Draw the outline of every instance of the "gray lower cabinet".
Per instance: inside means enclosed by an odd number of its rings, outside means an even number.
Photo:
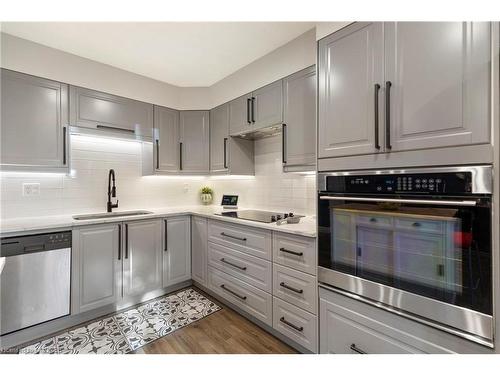
[[[289,168],[297,166],[310,166],[304,169],[314,169],[316,158],[316,72],[315,65],[286,77],[283,81],[283,104],[284,108],[282,138],[282,151],[283,155],[282,160],[285,171]]]
[[[318,65],[318,158],[376,153],[381,150],[383,127],[379,119],[375,105],[378,98],[382,99],[379,86],[383,84],[384,75],[383,56],[383,23],[356,23],[341,30],[319,41]]]
[[[320,353],[355,354],[372,353],[376,354],[439,353],[493,353],[493,350],[409,319],[338,293],[331,289],[319,287],[319,317]]]
[[[208,219],[200,217],[194,216],[191,219],[191,269],[192,279],[205,287],[207,283],[207,250],[208,232],[207,234],[208,226]]]
[[[230,102],[210,110],[210,172],[217,174],[223,173],[227,174],[250,175],[254,175],[254,146],[253,141],[239,138],[234,138],[229,135]]]
[[[180,167],[179,140],[179,124],[180,112],[176,110],[164,107],[154,106],[154,172],[178,172]]]
[[[65,84],[8,70],[2,68],[1,75],[1,169],[6,170],[49,171],[68,171],[69,165],[69,136],[67,127],[68,121],[68,86]]]
[[[165,287],[176,284],[180,282],[190,280],[191,278],[191,223],[190,216],[180,216],[178,217],[170,217],[163,220],[163,232],[164,236],[163,245],[163,258],[158,264],[163,264],[163,286]]]
[[[207,173],[209,170],[209,111],[181,111],[180,116],[180,140],[179,144],[180,150],[180,171],[184,173]]]
[[[111,132],[130,135],[148,139],[152,139],[153,119],[153,105],[146,103],[97,91],[79,87],[70,86],[70,124],[74,126],[94,129],[102,131]]]
[[[322,158],[470,145],[490,142],[491,112],[489,108],[492,93],[491,56],[492,24],[477,22],[420,22],[356,23],[319,41],[318,66],[319,122],[318,139],[318,157]]]
[[[162,241],[161,220],[157,219],[153,220],[144,220],[124,223],[123,278],[123,291],[124,297],[139,295],[162,287]]]
[[[120,224],[107,224],[84,227],[73,230],[72,257],[72,281],[71,285],[72,291],[71,295],[72,300],[71,307],[72,314],[80,313],[117,302],[122,297],[122,255],[120,245]]]

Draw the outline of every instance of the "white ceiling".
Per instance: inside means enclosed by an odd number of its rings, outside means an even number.
[[[2,31],[29,40],[132,72],[175,85],[185,87],[200,87],[209,86],[293,39],[314,27],[314,23],[304,22],[105,22],[2,22]]]

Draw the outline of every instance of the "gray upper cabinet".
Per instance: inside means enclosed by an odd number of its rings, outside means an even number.
[[[251,99],[252,95],[248,94],[240,97],[229,102],[229,110],[230,132],[231,135],[235,135],[241,133],[243,133],[251,129],[252,121],[251,123],[250,115]]]
[[[316,74],[315,65],[288,76],[283,81],[283,88],[284,114],[282,150],[284,167],[293,166],[314,166],[316,157],[316,99]]]
[[[490,73],[491,51],[491,24],[483,22],[400,22],[402,23],[384,23],[385,47],[385,81],[391,83],[390,88],[386,86],[386,96],[390,94],[390,122],[390,135],[386,147],[393,151],[408,150],[485,143],[490,141],[490,117],[491,77]]]
[[[122,276],[122,267],[120,243],[120,224],[109,224],[105,225],[96,225],[73,230],[72,265],[72,314],[80,313],[117,302],[121,298]]]
[[[70,86],[70,125],[75,126],[89,128],[103,131],[127,134],[139,137],[152,138],[153,120],[153,106],[154,105],[80,87]]]
[[[67,171],[69,163],[68,149],[69,139],[67,127],[68,119],[68,86],[61,83],[3,69],[1,73],[1,169],[40,171]]]
[[[283,118],[283,103],[282,80],[278,81],[263,87],[257,90],[252,93],[250,117],[252,122],[252,128],[257,129],[264,128],[269,126],[282,124]]]
[[[381,149],[382,128],[375,104],[380,94],[378,85],[383,85],[383,23],[356,23],[319,41],[318,72],[318,91],[319,95],[318,112],[319,119],[318,140],[318,158],[375,153]]]
[[[162,287],[162,251],[161,220],[146,220],[140,221],[124,223],[123,275],[123,286],[124,296],[134,296],[158,289]]]
[[[191,279],[191,223],[190,216],[180,216],[178,217],[170,217],[164,220],[164,226],[163,271],[163,286],[165,287],[189,280]]]
[[[215,172],[220,171],[224,171],[228,169],[228,157],[227,153],[228,149],[229,133],[229,103],[227,103],[215,108],[210,111],[210,171]]]
[[[491,117],[490,104],[492,87],[491,66],[492,23],[458,22],[403,22],[399,23],[356,23],[319,41],[318,79],[319,109],[318,153],[320,158],[470,145],[491,142],[490,129]]]
[[[179,145],[179,111],[164,107],[154,106],[154,168],[155,172],[179,172]]]
[[[215,174],[225,173],[243,175],[254,175],[254,148],[253,141],[239,138],[234,138],[229,136],[230,103],[226,103],[210,111],[210,171]]]
[[[209,170],[209,111],[181,111],[180,116],[180,171],[186,173],[207,173]]]

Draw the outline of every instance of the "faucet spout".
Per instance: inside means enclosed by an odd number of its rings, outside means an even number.
[[[107,212],[112,212],[112,209],[118,207],[118,200],[114,205],[110,199],[116,197],[115,172],[113,169],[110,169],[108,175],[108,195],[107,208]]]

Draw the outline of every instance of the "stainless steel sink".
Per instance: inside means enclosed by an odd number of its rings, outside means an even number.
[[[73,219],[78,220],[82,220],[103,219],[108,218],[121,217],[141,215],[152,214],[153,212],[142,210],[135,210],[137,211],[132,211],[112,212],[108,213],[108,212],[103,213],[91,214],[77,215],[73,216]]]

